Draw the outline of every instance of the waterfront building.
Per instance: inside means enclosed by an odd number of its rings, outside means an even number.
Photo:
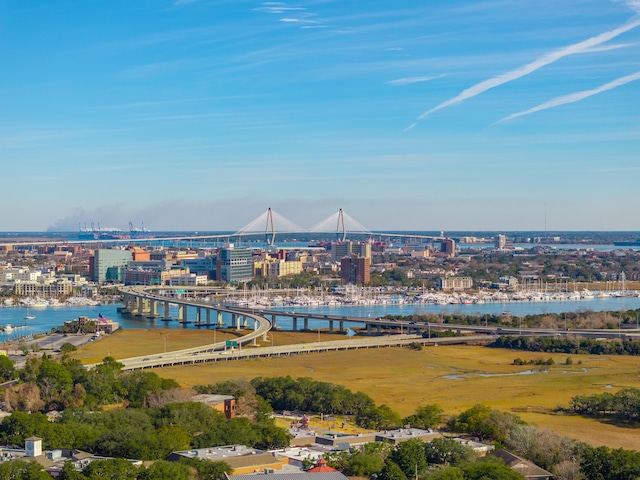
[[[455,291],[459,291],[468,290],[473,288],[473,279],[470,277],[445,277],[439,279],[439,286],[441,290]]]
[[[281,259],[268,257],[255,262],[254,263],[254,272],[255,276],[266,277],[266,278],[281,277],[302,273],[302,261],[289,261]]]
[[[349,284],[364,285],[370,283],[370,271],[371,259],[362,257],[353,256],[342,258],[340,262],[341,266],[341,274],[342,284]]]
[[[494,238],[494,247],[501,250],[505,248],[506,244],[506,236],[502,234],[497,234]]]
[[[217,258],[217,272],[216,279],[232,284],[236,284],[240,282],[249,282],[253,277],[253,266],[252,249],[249,247],[236,247],[230,243],[220,249]]]
[[[57,278],[41,278],[40,281],[23,282],[21,281],[15,282],[14,287],[14,292],[17,296],[50,298],[71,295],[73,291],[73,283],[65,279]]]
[[[122,282],[124,279],[127,265],[133,258],[131,251],[114,249],[96,249],[90,260],[90,276],[93,281],[98,282]]]

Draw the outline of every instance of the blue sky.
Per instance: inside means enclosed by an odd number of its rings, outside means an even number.
[[[303,227],[311,227],[341,208],[371,230],[544,230],[560,230],[640,230],[640,0],[509,0],[432,2],[424,0],[306,0],[281,2],[198,0],[0,0],[0,162],[0,190],[4,199],[0,230],[76,229],[85,222],[126,229],[129,222],[155,230],[239,230],[269,207]]]

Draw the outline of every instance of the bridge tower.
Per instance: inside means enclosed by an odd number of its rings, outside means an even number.
[[[345,241],[347,236],[347,232],[345,226],[344,213],[342,209],[343,208],[340,208],[338,214],[336,233],[336,237],[339,242],[340,240],[340,228],[342,228],[342,241]]]
[[[265,240],[268,245],[274,245],[276,232],[275,233],[273,215],[271,208],[269,207],[267,211],[267,214],[265,230]],[[269,235],[269,227],[271,230],[271,235]]]

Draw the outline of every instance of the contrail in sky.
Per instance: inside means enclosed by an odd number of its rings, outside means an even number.
[[[567,56],[584,52],[612,39],[628,31],[640,26],[640,18],[634,18],[636,19],[615,29],[595,36],[588,39],[548,53],[528,64],[516,69],[481,82],[463,91],[455,97],[448,100],[427,111],[418,117],[416,121],[404,130],[406,131],[414,127],[418,121],[439,110],[474,97],[486,91],[501,85],[520,78]]]
[[[512,114],[494,123],[497,124],[502,123],[513,119],[519,117],[558,106],[579,101],[589,97],[621,86],[636,80],[640,80],[640,72],[622,77],[594,89],[577,92],[555,98],[527,110]]]

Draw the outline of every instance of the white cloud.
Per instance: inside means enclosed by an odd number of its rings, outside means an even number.
[[[432,80],[446,76],[444,73],[440,75],[434,76],[411,77],[401,78],[393,80],[386,82],[387,84],[395,86],[400,86],[407,85],[415,83],[424,82]]]
[[[457,104],[481,94],[489,90],[532,73],[545,66],[555,62],[567,56],[581,53],[598,46],[628,31],[640,26],[640,18],[635,18],[631,21],[615,29],[600,34],[583,41],[556,50],[542,56],[532,62],[514,70],[505,73],[481,82],[466,89],[456,96],[442,103],[420,115],[417,120],[422,120],[432,113],[455,104]],[[405,130],[407,130],[414,127],[412,125]],[[632,0],[638,4],[639,0]]]
[[[495,123],[502,123],[523,116],[544,110],[567,104],[574,103],[600,93],[608,91],[636,80],[640,80],[640,71],[634,74],[622,77],[594,89],[573,93],[555,98],[524,111],[512,114]]]

